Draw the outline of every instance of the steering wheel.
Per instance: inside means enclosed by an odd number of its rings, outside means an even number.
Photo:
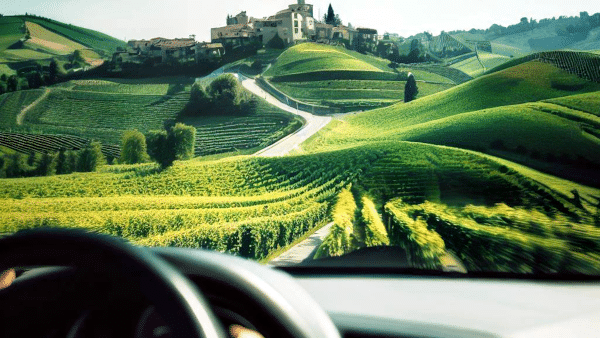
[[[94,234],[80,230],[54,229],[24,230],[8,237],[0,239],[0,271],[17,266],[68,266],[87,269],[95,272],[117,274],[139,289],[159,310],[176,337],[219,338],[226,337],[223,329],[212,312],[205,299],[189,280],[162,259],[145,248],[129,245],[123,240],[111,236]]]

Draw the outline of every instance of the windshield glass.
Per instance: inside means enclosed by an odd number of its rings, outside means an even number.
[[[37,227],[80,228],[121,237],[138,246],[168,246],[210,249],[275,265],[390,267],[466,272],[508,272],[520,274],[600,274],[600,14],[595,1],[549,2],[523,10],[517,1],[421,3],[287,0],[253,5],[244,1],[209,4],[186,2],[173,6],[157,1],[130,1],[116,14],[112,2],[100,1],[92,5],[77,0],[44,7],[42,1],[15,2],[1,8],[0,31],[0,236]]]

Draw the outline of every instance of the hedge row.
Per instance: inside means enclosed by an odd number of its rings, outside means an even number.
[[[373,202],[367,197],[362,197],[362,201],[363,207],[361,211],[362,219],[364,226],[364,234],[363,241],[367,247],[386,245],[390,244],[387,231],[377,211]]]
[[[326,217],[328,208],[327,203],[315,203],[312,207],[300,212],[289,214],[285,216],[256,218],[251,220],[228,224],[199,226],[194,228],[170,232],[136,241],[136,244],[147,246],[171,246],[195,248],[201,248],[219,251],[254,259],[262,259],[278,248],[288,245],[307,231],[323,221]]]
[[[400,73],[384,72],[362,71],[340,70],[333,70],[331,71],[319,71],[277,76],[271,78],[270,81],[275,83],[280,82],[297,82],[316,81],[339,80],[369,80],[392,81],[406,81],[406,74]]]
[[[471,219],[460,218],[424,204],[413,212],[413,216],[422,217],[427,226],[433,229],[442,236],[448,248],[452,250],[458,254],[469,271],[492,271],[526,273],[552,273],[563,272],[596,273],[600,272],[600,261],[597,254],[582,253],[580,249],[574,250],[573,244],[568,241],[554,237],[535,235],[511,228],[482,225]]]

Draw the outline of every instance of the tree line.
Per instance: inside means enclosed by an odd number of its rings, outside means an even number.
[[[32,177],[37,176],[47,176],[73,173],[74,172],[91,172],[96,170],[98,166],[106,163],[106,159],[101,150],[101,143],[94,141],[83,149],[75,150],[60,149],[59,152],[46,152],[40,153],[32,152],[28,155],[17,152],[10,154],[2,154],[0,157],[0,177],[5,178]]]
[[[157,162],[163,170],[172,165],[175,160],[185,160],[193,158],[195,148],[196,128],[179,123],[172,126],[168,126],[161,130],[150,131],[145,135],[136,130],[128,130],[123,133],[121,147],[121,153],[119,159],[106,158],[102,152],[101,143],[93,140],[85,148],[78,150],[68,150],[63,148],[56,152],[46,152],[40,153],[32,152],[28,155],[17,152],[0,155],[0,178],[11,178],[45,176],[68,174],[75,172],[94,172],[100,165],[117,163],[126,164],[131,164],[147,162],[151,160]]]

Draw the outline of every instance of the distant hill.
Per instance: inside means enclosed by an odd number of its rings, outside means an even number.
[[[0,74],[12,75],[25,68],[47,66],[52,59],[58,62],[60,72],[66,73],[75,69],[87,66],[98,66],[105,60],[111,57],[113,52],[120,47],[125,47],[127,43],[102,33],[44,18],[33,16],[5,16],[0,18]],[[73,56],[77,50],[80,56],[81,60],[74,60]]]

